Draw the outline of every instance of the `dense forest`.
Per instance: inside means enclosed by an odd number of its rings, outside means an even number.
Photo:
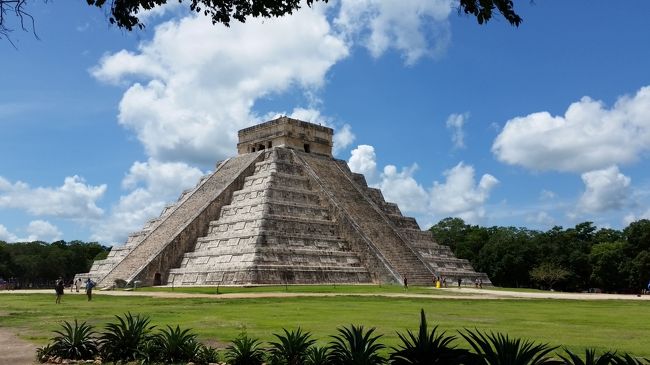
[[[590,222],[581,223],[572,228],[554,227],[546,232],[512,227],[484,227],[466,224],[461,218],[445,218],[430,228],[438,242],[449,246],[458,257],[468,259],[477,270],[487,273],[494,285],[506,287],[530,287],[571,291],[582,291],[598,289],[608,292],[637,292],[646,287],[650,278],[650,220],[640,220],[631,224],[622,230],[603,228],[598,229]],[[0,279],[11,280],[23,287],[48,286],[61,275],[69,282],[76,273],[87,272],[95,259],[106,258],[109,248],[94,242],[71,241],[11,243],[0,241]]]
[[[106,257],[109,248],[94,242],[70,241],[72,242],[58,241],[49,244],[41,241],[14,243],[7,243],[0,240],[0,278],[14,286],[23,288],[51,286],[54,281],[61,275],[66,281],[71,281],[76,273],[88,272],[94,260]]]
[[[429,229],[439,243],[450,246],[455,254],[459,257],[468,259],[477,270],[487,273],[494,285],[506,287],[530,287],[571,291],[582,291],[597,289],[608,292],[618,292],[637,293],[647,286],[650,279],[650,220],[644,219],[632,223],[622,230],[603,228],[597,229],[592,222],[585,222],[568,229],[556,226],[546,232],[512,227],[483,227],[467,224],[460,218],[445,218]]]

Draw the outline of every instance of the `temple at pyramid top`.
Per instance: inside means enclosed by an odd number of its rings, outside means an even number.
[[[243,129],[238,132],[239,141],[237,148],[240,155],[272,148],[275,147],[284,147],[306,152],[327,156],[332,156],[332,144],[333,129],[326,127],[283,116],[276,119],[247,128]]]

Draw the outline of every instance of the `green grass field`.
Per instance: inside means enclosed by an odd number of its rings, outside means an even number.
[[[0,294],[0,327],[19,329],[23,337],[39,345],[45,344],[61,321],[78,319],[100,326],[127,311],[149,315],[158,327],[167,324],[193,328],[203,342],[221,346],[242,331],[266,341],[283,328],[301,327],[313,333],[324,344],[339,326],[353,323],[377,328],[378,333],[384,333],[383,343],[394,346],[397,342],[395,331],[417,328],[420,308],[424,309],[430,323],[450,332],[465,328],[475,328],[505,332],[514,337],[522,337],[565,347],[582,352],[585,347],[593,347],[599,350],[616,350],[650,358],[650,309],[647,302],[633,301],[513,300],[477,300],[436,298],[434,294],[428,299],[412,299],[356,296],[255,299],[174,299],[147,297],[125,297],[96,295],[92,302],[86,302],[85,296],[65,294],[62,305],[54,305],[54,295],[34,294]],[[364,293],[397,290],[397,287],[339,287],[335,289],[312,287],[290,287],[289,291],[308,290],[312,292],[334,290],[350,291],[359,290]],[[430,289],[415,288],[408,291],[432,293]],[[230,289],[240,292],[243,288],[220,288],[220,293]],[[203,288],[211,293],[216,292],[216,288]],[[276,287],[274,291],[284,291],[284,287]]]

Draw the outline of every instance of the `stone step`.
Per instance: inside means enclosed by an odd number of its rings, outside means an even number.
[[[243,189],[234,193],[230,205],[249,204],[248,201],[253,200],[260,200],[264,198],[281,201],[289,201],[306,204],[320,204],[320,200],[319,196],[316,192],[309,190],[288,187],[270,186],[264,189]]]
[[[387,222],[388,218],[375,209],[372,204],[372,200],[363,194],[364,187],[355,187],[355,184],[351,184],[352,176],[346,174],[346,170],[337,166],[336,162],[329,159],[321,158],[308,154],[296,153],[309,167],[315,174],[314,178],[321,182],[322,188],[327,189],[336,203],[357,225],[378,251],[376,255],[381,255],[399,276],[411,278],[417,282],[426,278],[428,283],[432,275],[430,270],[420,259],[415,252]]]
[[[230,159],[212,174],[206,177],[198,184],[196,189],[183,199],[182,203],[167,216],[148,233],[144,239],[97,284],[101,286],[112,285],[115,279],[132,280],[137,277],[146,282],[152,282],[154,274],[146,271],[147,266],[162,256],[168,261],[180,260],[191,241],[192,248],[197,237],[201,235],[202,229],[196,226],[210,214],[211,210],[205,210],[209,204],[218,204],[217,198],[232,184],[236,184],[238,176],[256,161],[260,154],[249,154]],[[156,270],[152,266],[151,270]]]

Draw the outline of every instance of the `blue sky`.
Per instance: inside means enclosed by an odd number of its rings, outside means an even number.
[[[634,6],[611,6],[611,2],[521,1],[515,5],[525,21],[516,29],[498,17],[483,27],[455,10],[453,0],[341,0],[306,8],[287,18],[217,26],[175,4],[146,17],[147,29],[130,33],[109,26],[104,13],[79,2],[31,3],[39,41],[29,33],[17,31],[11,35],[17,49],[0,39],[0,240],[97,240],[105,244],[119,243],[214,167],[214,162],[235,154],[236,130],[284,114],[329,125],[336,129],[336,157],[347,160],[353,170],[361,172],[407,215],[416,217],[423,229],[447,216],[458,216],[473,224],[519,226],[545,230],[555,225],[567,227],[589,220],[601,227],[622,228],[635,219],[650,218],[650,22],[650,2],[634,2]]]

